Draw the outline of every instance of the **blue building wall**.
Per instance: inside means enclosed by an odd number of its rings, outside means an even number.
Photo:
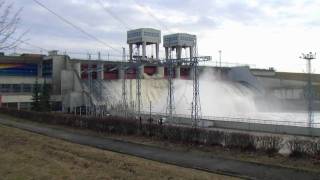
[[[0,63],[0,76],[37,76],[38,74],[38,65],[34,63]]]

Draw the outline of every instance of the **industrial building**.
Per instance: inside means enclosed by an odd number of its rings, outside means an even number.
[[[61,74],[60,73],[63,62],[65,58],[64,56],[55,56],[56,51],[52,51],[53,54],[46,55],[36,54],[24,54],[17,56],[7,56],[1,53],[0,60],[0,102],[1,106],[22,109],[30,109],[31,104],[32,100],[32,94],[36,81],[41,85],[45,82],[52,85],[52,102],[54,110],[58,110],[61,109],[61,94],[60,90],[61,86],[59,79]]]

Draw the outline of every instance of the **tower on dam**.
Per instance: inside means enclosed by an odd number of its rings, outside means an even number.
[[[177,33],[173,34],[165,35],[163,38],[164,43],[163,45],[165,48],[165,53],[166,59],[171,58],[181,59],[182,53],[182,49],[189,49],[189,55],[186,56],[190,58],[191,60],[195,54],[194,54],[196,46],[196,39],[197,41],[196,35],[193,35],[185,33]],[[171,55],[172,51],[176,51],[175,56],[176,57],[172,57]]]
[[[156,29],[148,28],[139,28],[141,29],[136,29],[127,31],[127,42],[129,45],[129,53],[130,61],[134,58],[140,57],[142,60],[159,60],[159,45],[161,42],[161,31]],[[152,48],[151,51],[153,52],[154,44],[155,46],[155,52],[156,56],[154,58],[152,53],[151,55],[152,56],[147,57],[147,46],[149,46],[150,44]],[[142,48],[142,53],[141,50],[141,46]]]

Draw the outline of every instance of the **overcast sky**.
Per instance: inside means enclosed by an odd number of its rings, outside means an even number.
[[[218,51],[222,49],[222,61],[225,62],[256,65],[259,69],[273,67],[277,70],[301,72],[305,72],[305,62],[298,57],[304,52],[319,52],[320,34],[320,0],[261,0],[257,1],[251,0],[38,0],[60,15],[71,21],[78,26],[119,50],[123,47],[127,47],[126,42],[126,31],[130,28],[150,27],[159,29],[165,34],[179,32],[194,33],[198,38],[199,55],[211,55],[214,61],[218,60]],[[117,53],[87,37],[63,22],[43,8],[38,5],[32,0],[5,0],[9,2],[14,2],[15,8],[24,7],[21,16],[22,20],[19,26],[20,31],[29,30],[25,38],[30,43],[48,49],[56,49],[69,52],[95,53],[98,51],[109,52],[113,54]],[[314,72],[320,73],[320,60],[315,60],[313,64]],[[20,45],[24,49],[33,49],[39,51],[32,46]]]

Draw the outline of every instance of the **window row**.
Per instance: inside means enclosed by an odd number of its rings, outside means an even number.
[[[155,37],[160,37],[160,34],[159,33],[151,32],[144,32],[144,36]]]
[[[34,86],[34,84],[0,84],[0,93],[29,93],[33,92]],[[40,87],[41,89],[41,85],[39,85]]]
[[[52,77],[52,70],[53,66],[52,64],[52,60],[45,60],[47,61],[43,61],[42,68],[42,76],[45,77]]]
[[[141,32],[132,32],[128,34],[128,38],[137,37],[137,36],[141,36]]]
[[[179,40],[188,41],[195,41],[195,38],[191,37],[188,37],[183,36],[179,37]],[[166,37],[165,36],[164,41],[177,41],[178,40],[178,36],[174,36],[172,37]]]

